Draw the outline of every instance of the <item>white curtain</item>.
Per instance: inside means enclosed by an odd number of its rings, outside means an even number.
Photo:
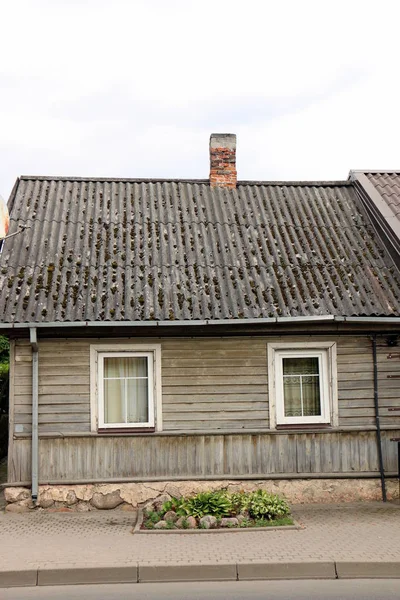
[[[291,417],[302,416],[316,416],[321,415],[319,362],[317,357],[299,357],[295,358],[283,358],[283,379],[285,416]]]
[[[148,421],[148,364],[147,357],[104,357],[104,420],[106,424],[119,423],[144,423]]]

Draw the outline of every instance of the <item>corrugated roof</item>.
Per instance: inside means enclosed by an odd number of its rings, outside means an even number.
[[[291,183],[239,182],[236,190],[211,189],[207,181],[114,180],[100,179],[22,177],[10,201],[10,233],[23,230],[5,242],[0,264],[2,282],[0,296],[0,320],[7,323],[67,321],[132,321],[260,318],[280,316],[343,315],[347,316],[400,315],[400,276],[362,212],[352,184],[348,182]]]

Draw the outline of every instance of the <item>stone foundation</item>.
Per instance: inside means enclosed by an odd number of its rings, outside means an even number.
[[[148,503],[161,504],[171,497],[191,496],[200,492],[223,489],[233,492],[241,490],[250,491],[260,488],[284,497],[292,504],[356,502],[381,500],[381,490],[380,479],[309,479],[308,480],[210,481],[193,481],[126,483],[72,485],[43,485],[39,487],[39,497],[36,507],[32,502],[29,488],[11,487],[5,489],[6,510],[10,512],[27,512],[32,510],[45,509],[49,511],[72,512],[85,512],[93,510],[106,510],[117,509],[131,511]],[[398,480],[386,480],[388,500],[399,498]]]

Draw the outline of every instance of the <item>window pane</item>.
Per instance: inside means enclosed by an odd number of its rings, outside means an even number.
[[[148,399],[149,395],[148,384],[148,357],[134,356],[123,357],[104,357],[104,423],[109,424],[117,423],[126,424],[147,423],[149,420],[149,414]]]
[[[149,418],[148,409],[148,379],[129,379],[127,382],[127,391],[128,395],[127,408],[128,415],[127,416],[127,422],[138,423],[143,423],[148,422]]]
[[[104,422],[108,424],[115,423],[124,423],[125,421],[124,415],[125,399],[125,394],[124,389],[125,383],[124,379],[110,379],[104,381]]]
[[[319,374],[319,362],[317,357],[296,357],[292,358],[283,358],[283,375],[302,374],[302,375],[309,374]]]
[[[147,359],[146,357],[104,357],[104,377],[148,377]]]
[[[320,397],[320,393],[319,376],[314,376],[310,377],[304,376],[302,378],[303,402],[303,416],[317,416],[321,415]]]
[[[321,412],[319,364],[318,357],[283,357],[284,414],[289,417],[320,416]]]
[[[284,392],[284,410],[285,416],[292,417],[298,416],[302,416],[301,396],[301,392],[300,377],[294,376],[287,376],[283,378]]]

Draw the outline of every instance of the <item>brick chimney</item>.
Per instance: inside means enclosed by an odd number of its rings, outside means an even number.
[[[236,188],[237,181],[236,160],[236,134],[217,134],[215,133],[210,135],[210,184],[212,188],[218,187],[227,188]]]

